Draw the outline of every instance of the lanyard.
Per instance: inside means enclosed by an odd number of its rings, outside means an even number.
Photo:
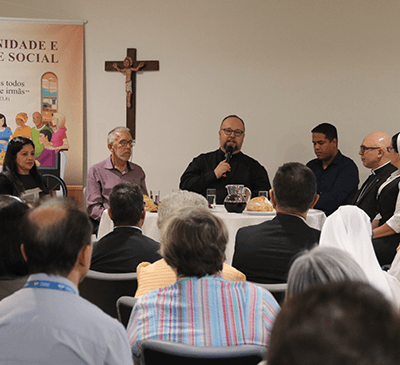
[[[69,285],[57,282],[50,281],[46,280],[32,280],[34,281],[29,281],[25,284],[23,288],[36,288],[47,289],[64,291],[76,294],[75,290],[70,287]]]

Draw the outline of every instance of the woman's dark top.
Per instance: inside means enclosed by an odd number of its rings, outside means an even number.
[[[18,174],[17,176],[20,180],[24,186],[25,190],[33,189],[38,187],[43,191],[39,194],[42,196],[48,194],[48,189],[42,177],[38,174],[37,179],[32,175],[22,175]],[[0,194],[5,194],[9,195],[18,196],[17,190],[15,188],[8,177],[6,172],[2,172],[0,175]]]

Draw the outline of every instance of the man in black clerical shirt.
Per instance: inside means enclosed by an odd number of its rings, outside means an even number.
[[[312,142],[314,146],[314,151],[317,158],[308,162],[307,165],[315,174],[317,181],[317,190],[320,197],[314,209],[319,209],[323,211],[328,215],[332,213],[341,205],[351,204],[358,189],[359,177],[358,169],[353,160],[341,154],[338,148],[338,137],[336,127],[328,123],[321,123],[312,130]]]
[[[230,115],[223,119],[220,127],[219,134],[220,148],[215,151],[202,154],[193,159],[181,177],[179,189],[192,191],[201,194],[206,197],[206,192],[208,188],[216,188],[216,204],[222,204],[227,194],[226,185],[233,184],[243,184],[251,190],[253,196],[257,196],[259,191],[268,191],[271,187],[267,172],[263,166],[256,160],[242,153],[241,150],[245,134],[245,127],[242,119],[234,115]],[[227,150],[231,152],[231,156],[227,157]]]
[[[386,133],[380,132],[376,132],[370,134],[365,137],[360,148],[360,154],[363,165],[367,168],[371,169],[371,174],[361,187],[358,192],[354,200],[354,204],[364,210],[369,216],[372,221],[378,212],[377,205],[377,193],[379,188],[393,172],[398,169],[390,163],[390,155],[388,148],[391,142],[391,138]]]

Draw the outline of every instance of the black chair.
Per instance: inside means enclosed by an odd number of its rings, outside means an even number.
[[[84,280],[79,284],[79,292],[81,296],[96,305],[109,315],[115,318],[118,318],[116,303],[119,298],[123,296],[134,296],[137,289],[137,276],[136,272],[132,273],[103,273],[89,270]]]
[[[131,313],[134,306],[136,304],[137,298],[132,297],[128,296],[122,296],[122,297],[118,299],[116,304],[117,308],[118,320],[123,324],[126,329],[127,327]]]
[[[278,303],[282,303],[285,297],[285,295],[287,288],[287,283],[280,283],[270,284],[253,282],[247,281],[250,283],[256,285],[265,289],[269,291],[274,296]]]
[[[194,365],[257,365],[262,361],[266,348],[262,346],[250,345],[246,345],[219,347],[213,347],[195,346],[178,343],[164,341],[156,339],[147,339],[143,341],[141,348],[141,363],[144,365],[157,365],[164,364],[185,365],[189,364]]]
[[[64,152],[57,152],[55,155],[55,166],[49,167],[44,167],[38,166],[37,169],[42,176],[51,195],[64,196],[68,196],[67,187],[63,179],[64,172],[66,161]]]

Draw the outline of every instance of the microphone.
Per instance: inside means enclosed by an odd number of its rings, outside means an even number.
[[[228,146],[226,149],[225,158],[226,162],[229,163],[232,156],[233,148],[232,146]]]

